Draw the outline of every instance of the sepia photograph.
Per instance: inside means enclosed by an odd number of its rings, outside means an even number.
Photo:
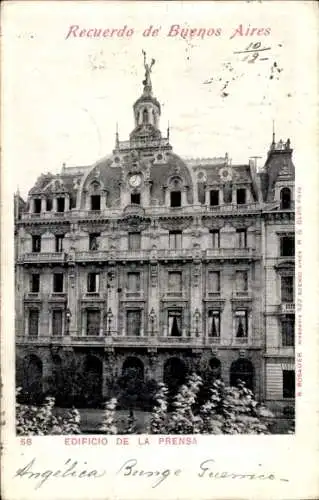
[[[239,434],[290,433],[294,431],[295,367],[294,357],[295,329],[294,281],[295,267],[293,139],[276,136],[275,122],[271,134],[265,135],[265,158],[251,157],[239,163],[227,153],[222,156],[183,158],[175,148],[169,125],[163,130],[160,105],[156,90],[156,77],[161,71],[161,64],[143,50],[135,59],[141,91],[133,103],[127,102],[127,121],[131,119],[130,106],[134,109],[130,135],[123,140],[114,119],[114,146],[107,156],[88,166],[63,166],[58,173],[41,173],[25,197],[15,193],[16,341],[17,433],[67,432],[73,425],[76,432],[186,434]],[[249,56],[258,54],[258,46]],[[47,412],[42,425],[43,412]]]
[[[318,362],[318,342],[316,316],[318,268],[317,123],[318,95],[316,3],[297,1],[224,1],[194,2],[128,2],[122,1],[4,2],[2,21],[3,61],[1,163],[1,366],[2,386],[1,403],[4,498],[10,500],[165,500],[307,499],[317,496]]]

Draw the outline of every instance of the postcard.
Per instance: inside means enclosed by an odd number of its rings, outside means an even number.
[[[318,291],[318,99],[318,13],[315,2],[292,1],[128,2],[16,2],[2,4],[2,156],[1,197],[2,469],[2,495],[6,500],[137,499],[302,499],[318,497]]]

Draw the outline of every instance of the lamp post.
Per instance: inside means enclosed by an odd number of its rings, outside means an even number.
[[[194,312],[195,326],[195,333],[197,337],[199,333],[199,321],[201,314],[200,316],[200,312],[197,307]]]
[[[66,321],[66,335],[69,335],[70,326],[70,322],[72,317],[72,314],[69,308],[67,308],[65,313]]]
[[[111,308],[109,308],[107,312],[108,331],[108,335],[110,336],[111,332],[111,327],[112,323],[113,315]]]
[[[151,335],[154,336],[154,327],[156,316],[153,306],[149,314],[149,316],[151,324]]]

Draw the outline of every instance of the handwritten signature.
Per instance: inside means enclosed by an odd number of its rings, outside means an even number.
[[[48,480],[69,478],[78,479],[90,479],[95,480],[106,476],[107,472],[105,469],[98,469],[92,468],[85,462],[81,464],[77,461],[70,458],[58,469],[50,469],[42,470],[36,463],[36,457],[15,471],[14,478],[21,478],[34,481],[34,489],[40,489]],[[239,472],[223,470],[219,470],[215,460],[210,458],[200,462],[200,464],[194,467],[194,476],[200,479],[213,479],[217,480],[222,479],[234,480],[281,481],[288,482],[289,480],[285,478],[279,478],[274,473],[264,472],[260,469],[256,472]],[[136,458],[132,458],[127,460],[115,471],[114,476],[150,479],[150,488],[156,488],[169,478],[173,478],[182,477],[183,473],[189,475],[189,470],[165,468],[151,469],[142,467]],[[258,464],[259,468],[262,465]]]

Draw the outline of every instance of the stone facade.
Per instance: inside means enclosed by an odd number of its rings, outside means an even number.
[[[195,369],[203,373],[214,371],[229,384],[242,377],[261,400],[293,401],[290,387],[294,374],[294,333],[289,327],[294,321],[293,277],[294,273],[294,171],[290,141],[276,143],[274,137],[264,168],[257,172],[253,162],[238,165],[232,164],[228,157],[183,160],[173,150],[169,137],[163,137],[159,129],[160,105],[153,94],[149,73],[143,83],[143,93],[134,105],[135,126],[128,141],[120,141],[117,133],[113,153],[89,167],[63,167],[60,175],[42,174],[29,193],[27,202],[15,195],[16,287],[16,331],[17,381],[27,392],[45,391],[72,360],[85,377],[94,372],[97,378],[94,388],[103,399],[109,396],[112,382],[131,366],[139,369],[144,380],[169,381],[169,373],[182,381],[185,374]]]

